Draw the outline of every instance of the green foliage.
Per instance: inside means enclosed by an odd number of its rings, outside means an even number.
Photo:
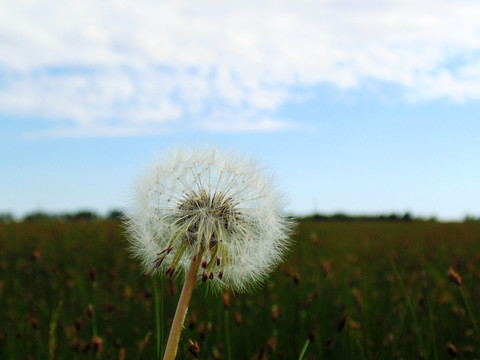
[[[197,342],[202,359],[226,359],[229,347],[233,359],[348,359],[447,358],[454,352],[466,360],[478,357],[480,336],[477,332],[480,303],[480,222],[451,223],[419,222],[333,222],[302,221],[297,228],[294,245],[287,261],[278,268],[264,287],[249,294],[230,294],[228,304],[221,294],[212,294],[199,284],[194,291],[179,349],[179,359],[194,359],[188,348]],[[59,359],[155,359],[158,355],[158,342],[164,342],[174,314],[183,279],[167,280],[145,278],[129,255],[120,222],[107,220],[63,222],[38,220],[20,223],[0,223],[0,359],[43,359],[54,356]],[[450,265],[461,277],[461,287],[451,282],[447,274]],[[160,309],[155,307],[155,299],[159,300]]]

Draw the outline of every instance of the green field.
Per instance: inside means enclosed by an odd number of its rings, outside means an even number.
[[[194,291],[179,349],[178,359],[194,359],[189,350],[189,340],[199,345],[200,359],[230,359],[253,359],[297,359],[307,344],[303,359],[446,359],[455,355],[463,359],[480,359],[480,222],[452,223],[421,222],[303,222],[297,226],[291,252],[285,262],[277,268],[263,287],[248,294],[229,294],[230,307],[225,307],[223,294],[213,294],[201,283]],[[146,278],[129,256],[121,224],[114,221],[97,220],[93,221],[35,221],[0,225],[0,359],[155,359],[165,344],[181,286],[181,279]],[[463,283],[459,287],[448,276],[450,265],[459,275]]]

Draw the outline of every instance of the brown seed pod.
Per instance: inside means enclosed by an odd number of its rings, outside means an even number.
[[[272,322],[275,322],[279,316],[279,309],[277,305],[273,305],[271,311],[271,318]]]
[[[103,349],[103,343],[101,338],[97,336],[94,336],[92,339],[91,344],[91,348],[92,348],[94,353],[101,354]]]
[[[298,273],[294,273],[292,276],[293,281],[295,285],[298,285],[300,280],[300,277]]]
[[[189,344],[189,352],[196,358],[198,358],[199,354],[200,348],[197,341],[194,342],[190,339],[188,340]]]
[[[236,313],[235,311],[235,322],[238,327],[241,323],[242,323],[243,319],[241,314],[237,311]]]
[[[230,306],[230,298],[228,293],[226,291],[223,295],[223,304],[225,309],[228,309]]]
[[[448,342],[446,348],[448,353],[451,357],[456,358],[458,354],[458,352],[455,346],[450,342]]]
[[[342,332],[349,318],[347,314],[344,314],[340,320],[339,321],[337,326],[337,330],[340,332]]]
[[[97,280],[97,272],[95,267],[93,265],[91,268],[90,266],[89,273],[89,277],[92,282],[96,282]]]
[[[41,251],[40,249],[36,249],[32,254],[31,257],[31,261],[33,262],[37,261],[40,257],[41,255]]]
[[[92,319],[94,315],[94,306],[92,304],[88,304],[87,309],[87,315],[89,319]]]
[[[450,265],[448,272],[448,276],[449,278],[455,285],[460,286],[461,286],[462,282],[461,278],[458,273],[456,273],[454,269]]]
[[[190,316],[188,322],[188,328],[191,330],[193,330],[196,324],[197,320],[197,314],[194,310]]]

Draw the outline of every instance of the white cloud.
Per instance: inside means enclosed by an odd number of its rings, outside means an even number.
[[[18,1],[0,0],[0,106],[2,113],[37,115],[52,120],[53,133],[68,133],[110,135],[141,133],[172,126],[195,127],[203,125],[207,130],[252,131],[281,130],[291,126],[291,122],[276,119],[276,110],[299,93],[293,89],[312,87],[319,84],[328,84],[341,89],[361,89],[371,81],[392,84],[404,89],[406,98],[415,100],[445,98],[459,102],[480,99],[480,3],[472,1],[411,0],[395,1],[264,1],[260,2],[218,1],[189,2],[185,1],[104,1],[82,0]]]

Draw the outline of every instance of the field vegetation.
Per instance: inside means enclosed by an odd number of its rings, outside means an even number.
[[[293,236],[294,244],[286,260],[262,287],[247,294],[215,294],[202,284],[195,287],[179,349],[178,359],[282,359],[381,359],[444,359],[449,358],[480,359],[480,222],[446,223],[431,221],[389,221],[388,217],[380,221],[312,218],[300,221]],[[66,219],[35,218],[29,221],[0,223],[0,359],[155,359],[162,354],[183,279],[148,278],[141,274],[137,263],[130,258],[121,223],[117,220],[85,217]]]

